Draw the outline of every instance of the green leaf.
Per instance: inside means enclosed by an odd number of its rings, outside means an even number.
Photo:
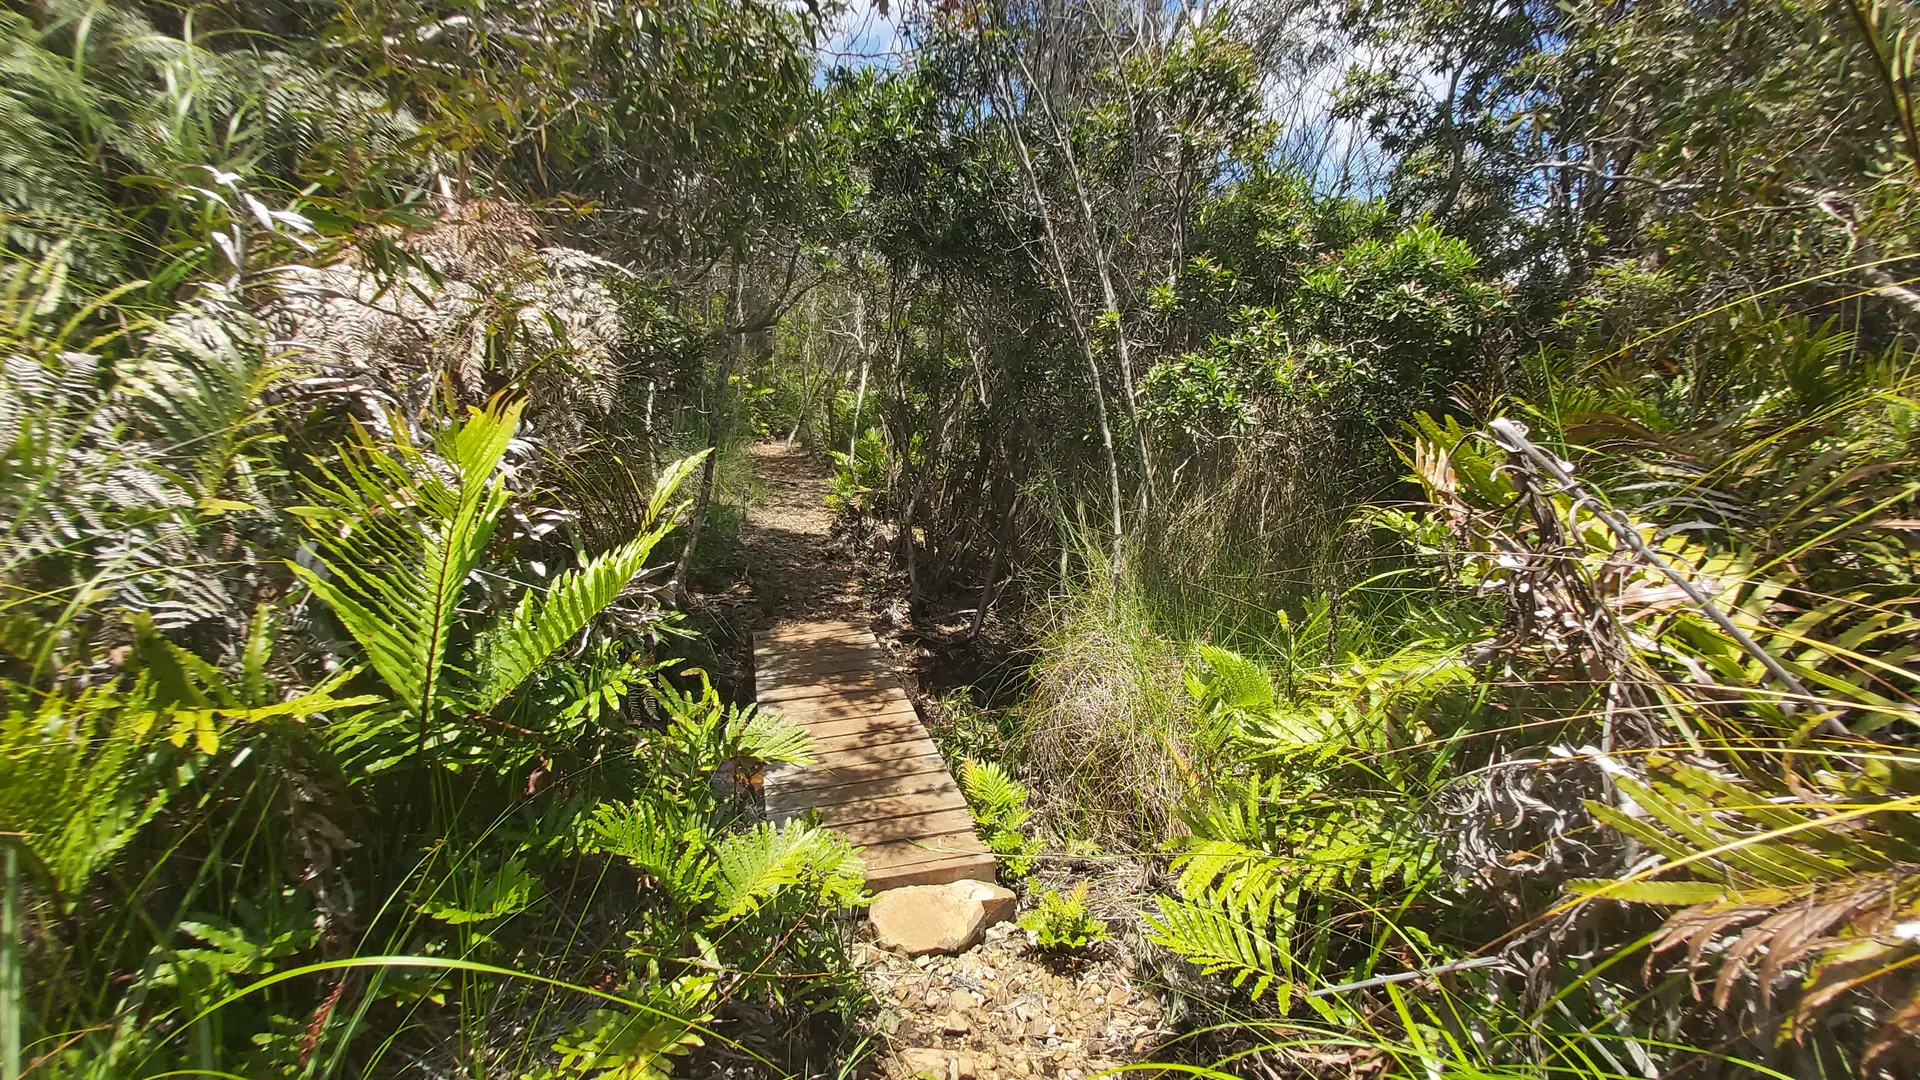
[[[1613,879],[1577,879],[1566,882],[1565,888],[1571,893],[1583,896],[1603,894],[1604,898],[1629,903],[1688,906],[1719,901],[1738,894],[1721,884],[1687,881],[1643,881],[1623,882]]]
[[[475,410],[461,427],[437,440],[438,461],[404,440],[388,451],[375,446],[363,429],[359,445],[343,447],[339,467],[320,466],[322,478],[310,488],[319,502],[301,514],[319,570],[292,561],[289,568],[331,609],[364,650],[371,666],[396,696],[405,711],[423,725],[433,720],[451,696],[443,678],[460,595],[491,534],[508,494],[495,472],[519,421],[524,402],[497,397],[484,411]]]
[[[792,820],[781,827],[764,822],[743,833],[727,837],[717,848],[719,871],[715,892],[716,913],[710,920],[716,924],[746,915],[786,888],[806,883],[818,888],[821,899],[846,903],[858,898],[864,888],[865,866],[851,845],[836,833]]]

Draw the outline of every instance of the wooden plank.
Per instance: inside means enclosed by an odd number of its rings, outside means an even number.
[[[839,656],[862,655],[887,663],[890,656],[870,633],[855,637],[823,638],[801,641],[755,641],[756,664],[785,663],[808,660],[820,656]]]
[[[867,889],[876,892],[919,885],[939,885],[961,880],[974,880],[992,882],[995,878],[997,863],[991,855],[967,857],[963,859],[869,871],[867,879]]]
[[[839,804],[906,795],[950,791],[956,796],[961,795],[942,761],[916,773],[898,772],[863,781],[807,788],[797,788],[782,784],[768,791],[767,804],[770,812],[791,812],[812,808],[822,809],[823,815]]]
[[[915,713],[909,709],[861,717],[844,718],[819,721],[791,717],[815,739],[820,740],[867,731],[883,731],[896,728],[924,729]]]
[[[812,623],[789,623],[755,635],[756,649],[761,645],[795,647],[817,642],[851,641],[872,642],[876,640],[870,628],[849,623],[816,622]]]
[[[877,762],[839,764],[825,761],[790,773],[783,772],[775,782],[783,789],[796,791],[861,783],[890,776],[932,771],[946,772],[946,762],[937,754],[927,754],[919,757]]]
[[[777,688],[760,692],[758,699],[761,704],[779,704],[794,700],[836,696],[859,698],[885,697],[889,695],[904,696],[904,692],[890,675],[876,673],[857,678],[844,678],[836,680],[830,685],[822,683],[811,683]]]
[[[805,643],[795,645],[778,643],[755,648],[756,667],[761,670],[776,667],[782,668],[853,659],[863,660],[882,665],[890,664],[890,656],[869,636],[866,640],[835,640]]]
[[[805,662],[779,663],[756,667],[755,684],[757,689],[775,689],[870,675],[878,665],[876,661],[860,655],[835,655],[818,657]]]
[[[857,822],[832,827],[856,846],[867,846],[907,840],[943,841],[962,833],[972,836],[974,825],[970,812],[948,808],[907,816]]]
[[[820,764],[830,770],[925,756],[940,757],[938,749],[925,734],[921,733],[918,737],[904,742],[848,746],[820,756]]]
[[[967,809],[963,795],[955,788],[949,786],[925,791],[863,798],[818,807],[821,824],[837,827],[864,821],[908,817],[933,811],[958,809],[967,813],[971,823],[971,811]]]
[[[806,728],[815,738],[819,762],[808,767],[772,767],[765,775],[766,806],[776,818],[812,815],[859,847],[867,860],[869,888],[878,889],[972,878],[993,880],[996,860],[975,834],[974,819],[946,764],[891,670],[888,655],[865,627],[845,622],[817,620],[785,624],[755,641],[756,683],[760,702]]]
[[[891,717],[908,716],[917,719],[917,711],[903,693],[888,697],[868,697],[852,701],[841,698],[818,698],[802,699],[764,706],[798,723],[812,727],[829,723],[883,721]]]
[[[963,835],[920,841],[900,841],[868,846],[860,852],[866,863],[868,887],[876,891],[916,884],[939,884],[967,878],[992,881],[996,870],[996,858],[976,841],[972,850],[962,848]]]
[[[887,727],[868,727],[856,732],[841,735],[815,739],[815,753],[821,760],[832,761],[838,760],[841,754],[870,747],[877,747],[928,739],[928,734],[922,726],[915,722],[910,725]]]

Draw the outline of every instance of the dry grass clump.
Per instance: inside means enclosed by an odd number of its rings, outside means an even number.
[[[1041,656],[1016,751],[1040,823],[1060,835],[1094,842],[1111,851],[1150,850],[1180,830],[1174,809],[1192,786],[1194,706],[1183,685],[1187,648],[1152,631],[1136,604],[1101,587],[1079,592],[1059,602],[1052,612],[1051,629],[1039,650]]]

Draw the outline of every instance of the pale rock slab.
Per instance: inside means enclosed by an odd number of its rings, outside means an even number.
[[[907,1048],[897,1051],[893,1075],[902,1080],[974,1080],[979,1070],[973,1055],[966,1052],[932,1048]]]
[[[978,880],[966,879],[952,883],[947,887],[980,903],[985,911],[985,925],[989,927],[1013,919],[1016,913],[1017,901],[1016,894],[1003,886]]]
[[[869,908],[868,917],[874,929],[877,944],[912,957],[963,952],[978,943],[986,925],[986,906],[967,892],[954,889],[951,885],[901,887],[880,893]]]

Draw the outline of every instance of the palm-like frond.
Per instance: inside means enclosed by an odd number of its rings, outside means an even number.
[[[366,444],[344,450],[338,467],[322,467],[324,482],[311,485],[319,504],[298,508],[325,574],[295,562],[290,567],[333,611],[366,652],[371,665],[396,696],[396,702],[425,728],[444,704],[448,691],[442,680],[460,593],[480,558],[508,494],[496,472],[523,409],[523,401],[496,399],[486,410],[474,412],[464,425],[437,439],[437,457],[401,440],[390,453]]]
[[[635,868],[655,878],[683,913],[694,911],[711,896],[716,869],[708,851],[710,840],[706,824],[699,816],[667,799],[643,799],[622,803],[603,804],[595,808],[589,822],[593,848],[628,860]]]
[[[1678,908],[1652,940],[1654,953],[1685,947],[1691,963],[1710,953],[1720,958],[1712,999],[1723,1010],[1749,975],[1765,1002],[1785,973],[1800,966],[1809,969],[1783,1034],[1798,1036],[1855,988],[1871,986],[1883,1008],[1884,1027],[1873,1044],[1883,1050],[1920,1029],[1920,990],[1902,971],[1920,955],[1909,935],[1896,928],[1920,919],[1920,894],[1910,869],[1920,862],[1920,846],[1909,821],[1916,801],[1865,777],[1830,802],[1802,797],[1773,797],[1732,776],[1653,755],[1646,781],[1616,778],[1629,810],[1597,801],[1588,804],[1595,817],[1646,846],[1666,863],[1685,867],[1687,878],[1652,880],[1659,867],[1624,879],[1572,881],[1567,887],[1573,894]],[[1876,804],[1889,807],[1877,817],[1886,827],[1863,828]],[[1914,763],[1902,755],[1898,768],[1907,773]]]
[[[605,1080],[668,1080],[672,1057],[683,1056],[702,1044],[701,1029],[710,1021],[715,981],[711,976],[684,976],[671,982],[657,983],[637,996],[641,1008],[630,1010],[600,1009],[590,1013],[583,1024],[553,1046],[560,1057],[558,1071],[542,1069],[531,1075],[537,1080],[560,1075],[595,1076]]]
[[[655,547],[673,527],[677,512],[670,511],[673,496],[705,455],[704,451],[668,465],[656,481],[640,536],[561,576],[538,604],[529,591],[506,620],[484,631],[478,639],[474,707],[485,712],[498,705],[564,643],[582,631],[595,617],[618,598],[643,568]]]
[[[1228,974],[1234,987],[1246,987],[1250,997],[1258,998],[1273,987],[1277,995],[1285,996],[1290,959],[1285,944],[1254,928],[1249,921],[1215,905],[1189,902],[1166,897],[1157,897],[1158,916],[1148,915],[1149,939],[1174,951],[1209,975]]]
[[[1017,781],[998,763],[968,758],[962,761],[960,782],[962,789],[979,820],[990,825],[1017,829],[1028,817],[1027,802],[1028,792],[1025,786]]]
[[[73,897],[100,865],[126,845],[165,805],[174,787],[141,765],[153,716],[155,690],[144,678],[124,695],[105,688],[88,690],[68,700],[48,694],[31,710],[16,706],[0,717],[0,832],[15,834],[46,870],[63,899]]]
[[[507,619],[487,631],[478,642],[476,672],[478,683],[472,704],[483,712],[499,704],[563,644],[580,633],[593,618],[619,597],[644,566],[654,548],[672,527],[671,520],[659,523],[643,535],[561,576],[537,604],[533,592],[526,593]]]
[[[730,734],[735,756],[757,762],[808,765],[816,760],[813,736],[802,726],[778,712],[748,705],[735,712],[730,721]]]
[[[1203,643],[1198,648],[1200,658],[1208,669],[1205,677],[1189,677],[1189,690],[1205,702],[1233,709],[1252,709],[1270,705],[1276,697],[1272,681],[1261,666],[1232,651]]]

